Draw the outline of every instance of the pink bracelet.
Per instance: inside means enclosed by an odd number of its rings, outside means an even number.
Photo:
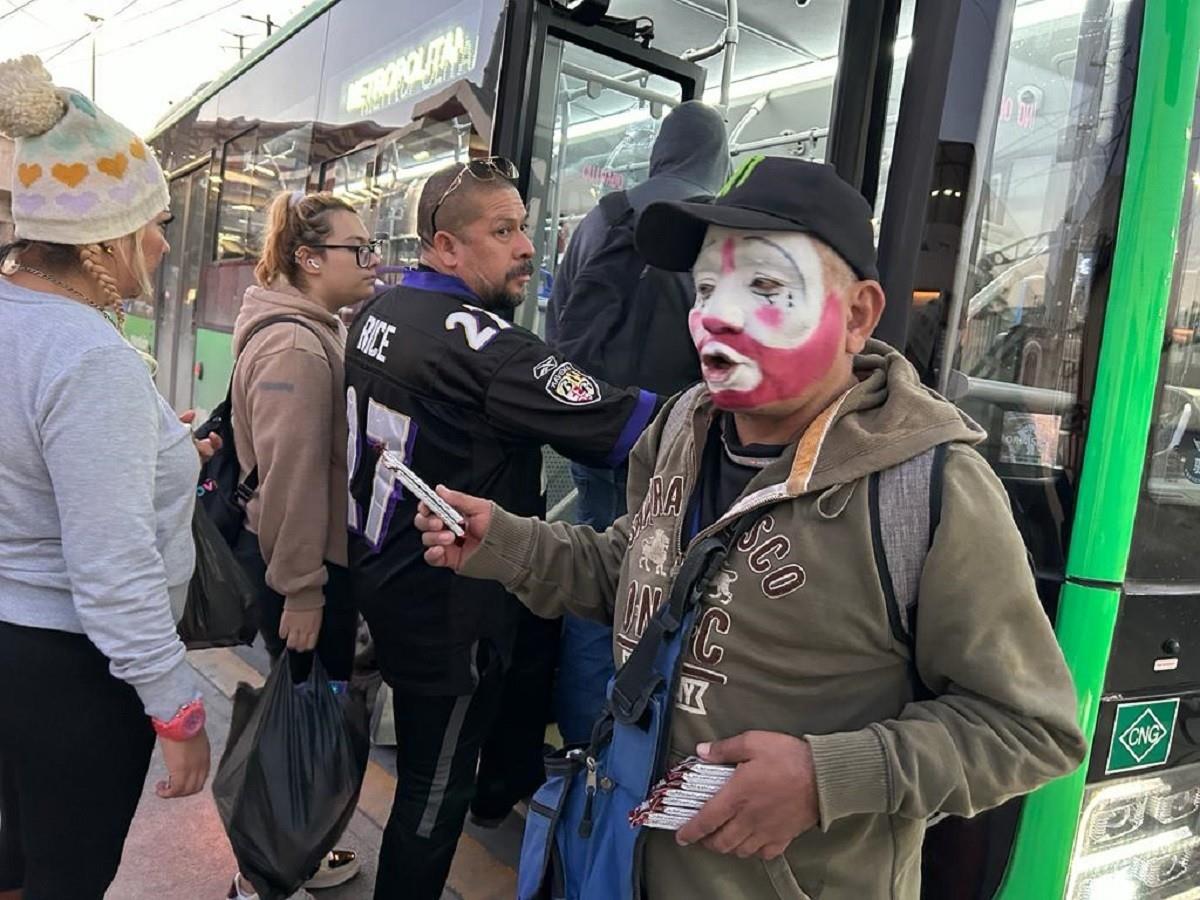
[[[157,718],[151,717],[152,725],[156,733],[164,739],[175,741],[184,741],[193,738],[203,730],[206,720],[206,713],[202,697],[181,706],[170,720],[165,722]]]

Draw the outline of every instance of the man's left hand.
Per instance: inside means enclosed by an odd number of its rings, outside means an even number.
[[[201,440],[192,438],[202,463],[208,462],[222,445],[220,437],[215,432]],[[180,420],[183,424],[191,426],[197,416],[195,410],[187,410],[179,416]]]
[[[807,742],[787,734],[762,731],[750,731],[729,739],[697,746],[698,755],[706,762],[738,765],[727,783],[675,836],[681,845],[699,843],[716,853],[772,859],[782,854],[791,841],[817,824],[819,812],[811,749]]]

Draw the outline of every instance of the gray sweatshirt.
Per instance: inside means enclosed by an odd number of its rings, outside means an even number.
[[[190,526],[199,462],[190,435],[155,388],[145,362],[98,312],[72,299],[23,289],[0,277],[0,543],[0,622],[85,634],[110,661],[110,672],[137,689],[148,715],[169,719],[181,705],[198,696],[197,682],[175,628],[195,562]]]

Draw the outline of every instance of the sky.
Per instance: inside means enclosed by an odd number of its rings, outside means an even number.
[[[309,4],[304,0],[0,0],[0,60],[28,53],[40,55],[57,83],[90,94],[92,89],[91,62],[94,37],[96,57],[95,101],[107,113],[140,134],[146,135],[174,104],[238,62],[238,39],[228,32],[245,35],[247,52],[266,37],[265,25],[241,18],[246,15],[282,23]],[[88,20],[88,13],[105,19],[97,25]]]

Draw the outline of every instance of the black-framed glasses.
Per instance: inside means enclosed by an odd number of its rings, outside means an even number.
[[[455,178],[448,186],[434,206],[430,216],[431,236],[437,234],[436,219],[437,213],[449,195],[462,184],[464,176],[469,174],[477,180],[486,181],[499,177],[513,182],[519,177],[519,171],[513,162],[503,157],[496,156],[472,160],[464,164]]]
[[[372,264],[372,257],[380,256],[381,240],[374,240],[363,244],[315,244],[305,245],[315,249],[343,249],[356,251],[356,265],[360,268],[369,268]]]

